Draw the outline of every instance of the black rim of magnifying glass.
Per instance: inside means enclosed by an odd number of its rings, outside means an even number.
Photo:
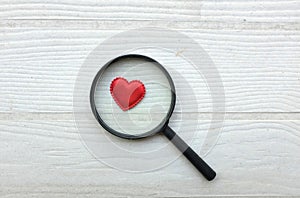
[[[147,56],[136,54],[129,54],[125,55],[119,56],[111,60],[104,65],[98,72],[93,80],[90,91],[90,103],[92,111],[95,117],[102,127],[107,131],[118,137],[128,139],[139,139],[147,137],[163,131],[167,125],[175,107],[176,99],[175,87],[172,79],[170,75],[166,69],[157,61]],[[148,62],[154,62],[158,68],[162,71],[167,78],[170,86],[171,88],[171,102],[168,113],[167,114],[163,121],[156,127],[150,131],[137,135],[131,135],[123,133],[121,133],[115,130],[110,127],[104,122],[99,114],[95,104],[95,100],[94,99],[96,87],[97,84],[105,70],[112,64],[122,59],[126,59],[129,58],[137,58],[142,59]]]

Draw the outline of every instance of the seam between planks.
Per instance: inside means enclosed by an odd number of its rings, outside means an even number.
[[[225,115],[225,120],[241,120],[245,121],[249,120],[266,121],[300,121],[300,112],[283,113],[277,112],[226,112]],[[10,113],[0,112],[0,121],[17,121],[40,120],[45,120],[49,121],[54,120],[52,121],[58,120],[56,121],[65,120],[74,120],[74,116],[73,112],[16,112]],[[211,112],[184,112],[184,114],[189,114],[191,118],[196,118],[202,120],[211,120],[213,113]],[[176,115],[180,114],[179,112],[175,112],[172,114]],[[220,115],[223,113],[214,113]]]
[[[8,29],[20,29],[37,28],[46,27],[59,28],[63,27],[63,29],[73,28],[78,29],[87,29],[92,28],[96,29],[119,30],[131,29],[135,28],[148,26],[157,27],[163,26],[163,27],[186,30],[209,29],[234,29],[257,30],[284,30],[288,31],[295,30],[300,30],[300,22],[286,22],[282,23],[268,22],[228,22],[206,21],[205,20],[192,22],[188,21],[154,20],[134,20],[130,19],[126,20],[123,19],[119,20],[91,19],[0,19],[0,27]]]

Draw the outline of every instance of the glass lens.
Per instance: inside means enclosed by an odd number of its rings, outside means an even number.
[[[157,130],[164,125],[167,120],[172,107],[172,87],[168,78],[168,75],[159,63],[141,56],[124,56],[111,63],[103,70],[99,76],[96,84],[94,96],[95,106],[99,116],[105,125],[117,132],[125,135],[134,136],[143,136],[157,132]]]

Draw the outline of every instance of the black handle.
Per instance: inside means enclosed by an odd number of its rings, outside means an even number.
[[[164,135],[180,150],[183,154],[199,171],[208,181],[210,181],[214,179],[216,175],[216,173],[204,160],[199,157],[197,153],[196,153],[179,137],[171,128],[167,126],[163,132]]]

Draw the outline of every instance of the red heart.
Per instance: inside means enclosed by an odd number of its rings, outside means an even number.
[[[146,92],[144,84],[138,80],[134,80],[130,82],[128,82],[125,78],[119,77],[117,77],[111,82],[110,89],[111,94],[113,98],[120,108],[124,111],[128,110],[132,108],[138,104],[144,97]]]

